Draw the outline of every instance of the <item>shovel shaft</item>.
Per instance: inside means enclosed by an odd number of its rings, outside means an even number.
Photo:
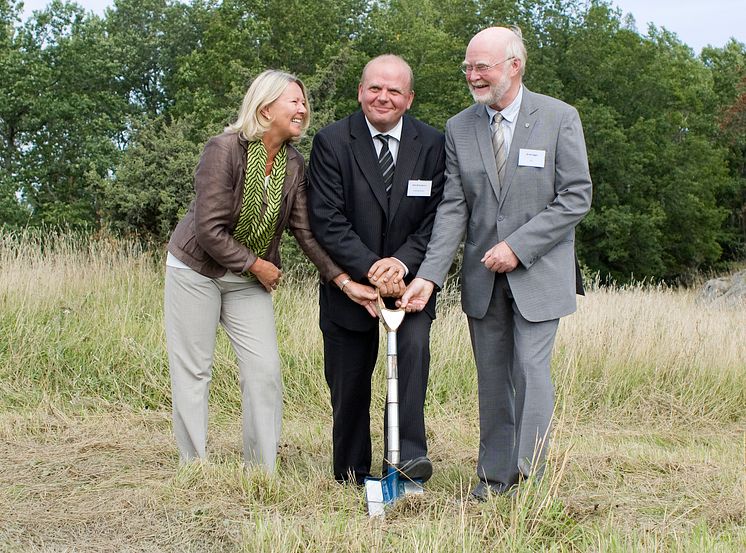
[[[365,482],[369,515],[374,516],[383,516],[385,507],[397,500],[397,498],[405,493],[404,483],[400,480],[397,468],[400,462],[399,410],[398,387],[397,342],[397,331],[405,315],[404,309],[392,310],[386,308],[379,291],[377,309],[380,319],[387,332],[387,412],[386,425],[388,446],[386,455],[389,466],[385,476],[379,479],[367,478]]]
[[[387,455],[389,464],[395,467],[400,463],[399,413],[398,384],[397,345],[397,335],[396,331],[388,331],[387,336],[387,435],[388,448]]]

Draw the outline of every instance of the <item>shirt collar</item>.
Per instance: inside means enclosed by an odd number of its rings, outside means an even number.
[[[504,109],[500,112],[506,121],[511,124],[514,122],[519,112],[523,93],[523,86],[521,83],[518,93],[512,102]],[[488,105],[486,108],[490,121],[492,121],[494,115],[499,112]]]
[[[399,120],[396,126],[385,133],[379,131],[370,123],[366,116],[365,120],[372,138],[380,134],[385,134],[395,139],[399,142],[401,142],[401,136],[403,124],[403,117],[399,119]]]

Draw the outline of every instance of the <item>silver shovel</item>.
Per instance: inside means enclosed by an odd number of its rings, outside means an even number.
[[[386,398],[387,410],[386,426],[388,445],[387,458],[388,466],[386,474],[379,479],[369,477],[365,479],[366,500],[369,516],[383,516],[386,507],[392,504],[400,497],[404,495],[422,493],[422,486],[415,482],[401,477],[398,468],[400,460],[399,413],[398,384],[397,345],[397,331],[403,321],[405,314],[405,309],[387,309],[379,293],[377,305],[377,310],[380,320],[387,332],[387,394]]]

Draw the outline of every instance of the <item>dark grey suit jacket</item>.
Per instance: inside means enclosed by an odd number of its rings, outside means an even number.
[[[407,280],[411,280],[419,269],[429,241],[436,210],[442,196],[445,164],[443,133],[405,114],[390,199],[387,198],[372,139],[363,112],[359,111],[322,129],[314,138],[309,167],[309,216],[314,236],[335,262],[357,282],[367,283],[367,271],[380,258],[393,256],[405,263],[410,272]],[[325,284],[320,290],[320,316],[351,330],[366,330],[378,324],[364,309],[350,300],[332,284]],[[426,197],[408,195],[409,180],[432,180],[431,193]],[[426,311],[435,317],[434,298]]]

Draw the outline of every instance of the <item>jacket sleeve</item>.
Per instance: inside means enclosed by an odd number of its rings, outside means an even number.
[[[195,205],[195,230],[197,242],[217,263],[231,271],[240,274],[247,271],[258,257],[251,250],[233,238],[230,232],[234,205],[234,180],[230,146],[220,137],[213,137],[206,145],[196,170],[194,183],[196,192]]]
[[[450,119],[446,125],[445,140],[445,165],[443,198],[437,209],[430,242],[427,248],[426,256],[417,273],[418,277],[432,281],[440,290],[443,286],[455,255],[466,230],[469,212],[462,184],[457,153],[453,138]]]
[[[307,181],[305,175],[305,171],[301,168],[300,181],[295,196],[295,200],[292,206],[288,223],[288,227],[293,234],[301,248],[318,269],[323,281],[326,283],[344,271],[334,263],[314,237],[311,231],[308,213],[307,196]]]

